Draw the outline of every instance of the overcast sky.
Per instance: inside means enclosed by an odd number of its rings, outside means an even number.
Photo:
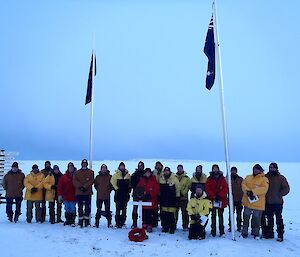
[[[0,57],[1,121],[0,147],[12,151],[19,151],[21,159],[77,159],[88,158],[89,140],[89,105],[84,105],[89,67],[93,42],[93,31],[96,36],[97,70],[94,95],[95,143],[95,159],[169,158],[174,159],[193,159],[213,161],[224,161],[219,85],[215,84],[210,92],[205,87],[207,59],[202,51],[212,10],[210,1],[200,0],[99,1],[76,0],[72,1],[10,1],[0,2],[0,22],[1,26]],[[222,55],[229,142],[230,159],[237,161],[299,161],[300,131],[299,113],[300,109],[299,61],[300,57],[299,1],[218,0],[219,27]]]

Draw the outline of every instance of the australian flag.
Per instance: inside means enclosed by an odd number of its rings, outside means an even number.
[[[94,54],[93,52],[91,59],[90,69],[89,74],[87,86],[87,91],[86,96],[85,105],[91,102],[92,98],[92,85],[93,87],[92,79],[93,81],[92,77],[93,73],[92,75],[93,69],[93,54]],[[96,74],[96,55],[95,58],[95,66],[94,77]]]
[[[215,48],[214,33],[214,29],[213,16],[212,16],[208,29],[207,33],[206,40],[204,48],[204,52],[208,59],[207,73],[206,80],[206,87],[209,91],[211,89],[214,83],[215,79]]]

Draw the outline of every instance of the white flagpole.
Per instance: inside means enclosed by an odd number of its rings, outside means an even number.
[[[92,84],[91,101],[90,120],[90,136],[89,155],[89,167],[92,171],[93,153],[93,116],[94,112],[93,108],[94,102],[94,86],[95,68],[95,33],[94,35],[93,42],[92,61]]]
[[[235,234],[234,213],[233,206],[232,187],[231,183],[230,164],[228,146],[228,139],[227,128],[226,115],[225,104],[224,93],[223,76],[222,72],[221,51],[218,30],[216,6],[216,0],[214,0],[213,3],[213,11],[214,29],[215,43],[216,41],[215,47],[217,48],[216,55],[218,58],[219,82],[220,80],[220,91],[221,111],[222,115],[223,137],[224,141],[225,157],[226,162],[227,178],[229,190],[229,198],[231,230],[232,236],[232,240],[235,240]]]

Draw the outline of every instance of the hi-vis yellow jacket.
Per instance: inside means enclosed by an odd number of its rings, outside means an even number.
[[[191,199],[188,203],[187,209],[188,213],[189,216],[199,214],[200,216],[204,215],[207,216],[212,208],[212,203],[210,200],[206,199],[205,199],[207,195],[206,194],[204,191],[203,194],[200,198],[195,198],[197,197],[191,198]],[[190,220],[190,224],[194,224],[195,222],[196,221]]]

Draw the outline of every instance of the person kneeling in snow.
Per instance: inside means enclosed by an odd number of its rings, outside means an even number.
[[[208,220],[207,216],[208,216],[210,211],[212,208],[212,202],[209,200],[204,198],[208,197],[207,196],[205,192],[203,191],[201,187],[196,187],[194,196],[191,199],[188,204],[187,208],[188,214],[191,218],[190,223],[189,234],[188,238],[191,240],[192,239],[201,239],[199,240],[205,239],[205,227],[207,224]]]

